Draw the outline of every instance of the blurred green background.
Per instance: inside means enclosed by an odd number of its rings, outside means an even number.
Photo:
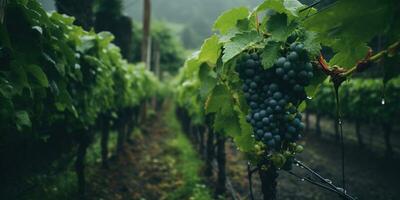
[[[223,11],[233,7],[244,6],[253,7],[259,4],[262,0],[152,0],[152,21],[161,21],[169,27],[179,38],[186,49],[195,49],[199,47],[204,39],[211,34],[211,28],[215,20]],[[123,0],[123,14],[131,17],[135,23],[140,24],[142,19],[143,4],[143,0]],[[47,11],[55,10],[54,0],[39,0]]]

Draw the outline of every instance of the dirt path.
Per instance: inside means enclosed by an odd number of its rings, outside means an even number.
[[[202,180],[198,177],[197,172],[202,163],[197,159],[194,151],[187,140],[182,134],[175,130],[171,130],[170,126],[165,120],[166,114],[164,111],[159,117],[151,120],[144,127],[143,133],[136,137],[132,143],[126,145],[125,155],[120,159],[113,158],[110,162],[110,169],[104,169],[99,168],[92,171],[88,185],[88,200],[134,200],[182,199],[188,199],[195,195],[208,196],[207,192],[204,186],[200,185]],[[173,118],[169,123],[175,123]]]
[[[137,138],[130,144],[126,144],[126,150],[121,159],[111,158],[109,169],[98,169],[94,171],[94,175],[89,184],[89,199],[117,200],[122,199],[161,199],[165,198],[167,192],[171,190],[177,181],[170,175],[174,172],[169,167],[164,157],[163,149],[165,138],[170,136],[164,127],[159,123],[160,119],[155,119],[151,127],[147,126],[151,130],[145,130],[144,132],[151,131],[151,134],[143,134],[144,136]]]

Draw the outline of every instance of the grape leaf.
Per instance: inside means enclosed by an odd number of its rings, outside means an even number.
[[[267,22],[267,30],[271,35],[270,39],[276,41],[285,41],[288,37],[295,29],[296,28],[295,23],[291,22],[288,25],[288,19],[286,14],[274,14],[276,15],[271,16],[269,20]]]
[[[237,147],[238,147],[240,151],[245,152],[250,152],[253,150],[255,143],[254,137],[252,137],[252,128],[250,124],[246,122],[245,115],[245,114],[241,112],[237,114],[239,118],[240,128],[241,132],[233,138]]]
[[[291,17],[294,16],[298,16],[298,10],[302,7],[304,7],[305,6],[298,1],[296,0],[268,0],[266,1],[265,1],[256,8],[256,10],[257,12],[267,10],[265,9],[270,9],[274,10],[279,13],[284,13]]]
[[[233,101],[230,94],[228,89],[223,85],[217,85],[212,91],[207,100],[205,105],[206,113],[232,113],[233,107]]]
[[[16,125],[19,131],[22,130],[23,127],[31,127],[31,121],[27,112],[25,111],[17,111],[15,114],[15,119]]]
[[[339,54],[329,63],[342,65],[345,67],[350,67],[354,65],[356,61],[365,56],[365,43],[369,42],[373,37],[382,33],[390,26],[393,16],[397,9],[395,0],[370,0],[361,2],[357,0],[339,0],[327,8],[322,10],[316,14],[311,16],[304,20],[303,25],[309,30],[316,32],[318,35],[317,39],[324,45],[331,47]],[[355,48],[359,48],[360,53],[355,53]]]
[[[366,43],[354,43],[351,41],[347,41],[347,40],[337,46],[335,45],[333,49],[337,52],[334,56],[329,62],[330,66],[337,65],[338,65],[344,68],[350,68],[354,66],[357,62],[358,61],[362,59],[367,55],[369,48]]]
[[[297,108],[299,112],[304,112],[304,110],[305,110],[307,105],[306,102],[307,101],[302,101],[298,107],[299,108]]]
[[[255,31],[248,31],[250,32],[245,32],[236,34],[230,41],[226,42],[225,46],[224,47],[222,59],[224,63],[228,62],[229,61],[236,56],[251,46],[262,40],[262,37]]]
[[[12,85],[10,85],[6,79],[3,79],[0,75],[0,97],[4,97],[8,99],[11,99],[14,93],[14,89],[13,89]]]
[[[241,19],[237,21],[237,29],[240,31],[246,31],[250,30],[250,29],[252,26],[253,25],[250,20],[246,18],[247,19]]]
[[[26,69],[33,77],[35,77],[39,84],[44,87],[49,87],[49,83],[46,75],[40,67],[36,65],[28,65]]]
[[[221,51],[221,46],[223,46],[219,43],[219,39],[217,35],[214,35],[209,38],[205,40],[201,48],[198,58],[201,62],[205,62],[209,64],[209,66],[215,66],[216,63],[218,58],[219,58]]]
[[[214,31],[215,30],[219,30],[221,34],[225,34],[231,29],[235,28],[238,20],[247,18],[248,14],[249,16],[249,12],[248,8],[244,7],[237,7],[239,8],[234,8],[225,12],[221,15],[218,17],[213,26]]]
[[[275,61],[279,56],[280,48],[281,43],[272,41],[270,42],[268,42],[265,47],[262,54],[261,53],[262,60],[262,64],[264,69],[267,69],[273,66],[275,62]]]
[[[212,90],[216,85],[217,84],[216,75],[214,71],[210,70],[210,67],[206,64],[204,64],[200,66],[199,73],[199,77],[201,82],[200,91],[200,96],[201,98],[205,98]]]
[[[366,42],[379,33],[382,33],[388,25],[393,14],[395,2],[394,0],[372,0],[361,2],[357,0],[339,0],[332,5],[314,15],[307,18],[304,22],[304,26],[309,29],[313,30],[320,34],[321,39],[329,42],[335,40],[335,39],[344,40],[352,39],[359,42]]]
[[[239,121],[238,117],[234,111],[233,113],[233,108],[230,113],[225,113],[217,112],[215,115],[214,124],[214,128],[216,132],[221,132],[228,136],[234,137],[238,135],[240,135],[240,127],[238,121]]]
[[[14,89],[15,88],[16,89],[16,93],[21,93],[23,88],[29,88],[30,86],[28,80],[27,74],[23,67],[20,67],[25,65],[26,64],[22,62],[22,60],[14,60],[11,62],[12,70],[10,74],[10,82]]]
[[[232,38],[236,36],[235,35],[239,33],[239,30],[237,29],[232,29],[225,34],[220,36],[220,38],[219,38],[221,43],[225,43],[231,41]]]
[[[318,40],[316,40],[316,33],[308,31],[306,31],[304,35],[304,43],[303,41],[304,47],[312,56],[316,56],[320,54],[321,46]]]

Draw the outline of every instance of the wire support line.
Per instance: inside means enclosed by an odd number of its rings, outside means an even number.
[[[348,194],[346,190],[335,185],[333,183],[330,179],[325,178],[300,161],[296,160],[294,160],[295,166],[300,167],[300,168],[305,170],[318,179],[320,180],[318,181],[317,181],[309,177],[303,177],[299,175],[298,175],[291,171],[286,171],[290,174],[298,178],[303,181],[306,181],[312,184],[340,195],[344,199],[352,200],[356,200],[357,198],[352,196]]]

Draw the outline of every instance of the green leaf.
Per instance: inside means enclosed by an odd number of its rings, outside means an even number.
[[[29,88],[30,86],[28,82],[28,79],[27,74],[25,70],[22,66],[25,65],[21,60],[15,60],[11,62],[11,66],[12,70],[10,78],[10,83],[12,84],[13,88],[15,88],[17,93],[21,93],[23,88]]]
[[[306,105],[306,101],[302,101],[298,107],[299,108],[297,108],[299,112],[303,112],[306,108],[307,104]]]
[[[91,35],[85,35],[80,37],[81,43],[82,44],[77,47],[77,50],[83,53],[84,53],[92,48],[96,47],[95,46],[95,36]]]
[[[330,66],[337,65],[338,65],[344,68],[350,68],[354,66],[357,62],[358,61],[362,59],[367,55],[369,48],[366,43],[354,43],[351,41],[345,41],[348,43],[344,43],[338,44],[339,45],[333,48],[337,52],[334,56],[329,62]]]
[[[237,27],[239,31],[246,31],[250,30],[251,26],[253,25],[250,21],[250,20],[246,18],[247,19],[241,19],[237,21]]]
[[[231,30],[226,33],[227,34],[221,35],[219,39],[221,43],[225,43],[231,41],[232,38],[236,36],[235,35],[239,33],[240,31],[237,29],[231,29]]]
[[[207,100],[205,105],[206,113],[218,113],[220,112],[224,114],[225,113],[232,113],[233,107],[232,102],[233,104],[233,101],[230,94],[228,89],[223,85],[217,85],[212,91]]]
[[[275,62],[275,60],[279,58],[281,43],[272,41],[270,42],[268,42],[265,47],[262,54],[261,53],[262,60],[262,64],[264,69],[267,69],[273,66]]]
[[[31,127],[31,122],[28,114],[27,111],[18,111],[15,113],[15,117],[16,125],[18,129],[18,130],[22,130],[23,127]]]
[[[233,138],[236,145],[239,149],[240,151],[245,152],[250,152],[254,149],[255,141],[253,136],[252,138],[252,128],[250,124],[246,122],[245,115],[245,114],[241,112],[238,114],[239,118],[240,127],[241,131],[240,134],[234,137]]]
[[[308,31],[306,31],[304,35],[304,40],[303,45],[304,43],[304,47],[312,56],[316,56],[320,54],[321,46],[318,40],[316,40],[317,36],[316,33]]]
[[[33,26],[32,29],[36,31],[42,35],[43,33],[43,29],[39,26]]]
[[[29,1],[30,0],[17,0],[17,4],[18,3],[25,6]]]
[[[284,6],[286,10],[285,13],[289,15],[297,16],[298,14],[298,10],[299,12],[300,8],[304,7],[304,5],[298,1],[296,0],[284,0]]]
[[[271,35],[270,39],[276,41],[286,41],[290,34],[295,30],[296,26],[294,22],[292,22],[288,24],[288,19],[286,14],[276,14],[272,16],[271,16],[269,20],[267,22],[267,30]]]
[[[14,94],[14,88],[9,84],[7,80],[2,78],[1,76],[0,79],[0,98],[1,96],[7,98],[7,99],[11,99],[13,94]]]
[[[238,116],[233,112],[229,113],[222,113],[220,112],[215,114],[214,124],[214,128],[216,132],[221,132],[228,136],[234,137],[235,136],[240,135],[240,128]]]
[[[211,70],[209,66],[206,64],[200,65],[199,76],[201,82],[200,91],[200,97],[204,99],[209,95],[209,93],[213,90],[217,83],[216,76],[215,72]]]
[[[253,45],[262,40],[262,37],[255,31],[251,31],[249,32],[245,32],[236,34],[232,39],[225,44],[222,59],[224,63],[228,62],[229,61],[236,56]]]
[[[238,20],[247,18],[248,14],[249,16],[249,12],[248,8],[244,7],[240,7],[238,8],[234,8],[225,12],[217,18],[217,19],[214,24],[213,29],[215,30],[219,30],[221,34],[225,34],[231,29],[235,28]]]
[[[39,84],[43,87],[48,87],[49,85],[49,83],[46,75],[40,67],[36,65],[28,65],[27,67],[27,71],[34,77],[35,77]]]
[[[367,42],[374,36],[384,31],[388,27],[395,10],[396,1],[388,0],[370,0],[361,2],[358,0],[338,0],[332,5],[314,15],[307,18],[304,22],[305,27],[319,33],[321,38],[326,41],[331,41],[336,39],[343,40],[350,40],[362,42]]]
[[[42,55],[46,62],[52,66],[56,67],[56,63],[53,58],[52,58],[47,54],[43,52]]]
[[[63,111],[67,108],[71,108],[72,104],[72,98],[66,89],[60,89],[59,91],[59,95],[56,96],[56,106],[57,110],[62,111]]]
[[[219,39],[217,35],[214,35],[209,38],[205,40],[201,48],[199,55],[199,59],[201,62],[205,62],[209,64],[211,66],[215,66],[216,63],[221,53],[221,46],[223,46],[219,43]]]
[[[335,52],[339,54],[332,59],[331,64],[338,64],[345,67],[350,67],[354,65],[357,60],[364,57],[366,52],[365,44],[369,42],[372,38],[385,32],[390,26],[393,21],[394,14],[398,11],[398,2],[393,0],[370,0],[361,2],[357,0],[339,0],[330,6],[307,18],[303,23],[306,29],[317,33],[317,39],[324,45],[333,48]],[[356,53],[355,47],[359,49]]]
[[[304,7],[305,6],[298,1],[296,0],[266,0],[256,8],[256,12],[258,12],[263,11],[267,9],[271,9],[279,13],[284,13],[290,16],[297,16],[298,14],[298,10],[302,7]]]

